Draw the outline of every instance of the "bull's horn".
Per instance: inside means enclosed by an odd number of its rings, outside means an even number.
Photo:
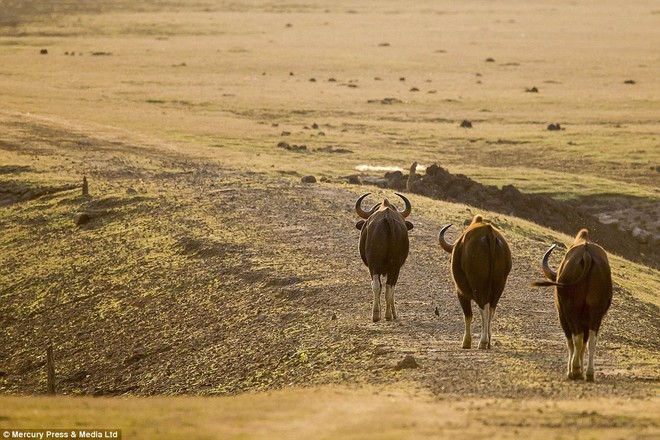
[[[453,250],[455,243],[454,244],[450,244],[445,240],[444,235],[447,230],[453,225],[449,224],[441,229],[438,236],[439,242],[441,246],[446,252],[451,253]]]
[[[355,207],[356,212],[358,216],[364,219],[368,219],[381,205],[381,203],[378,203],[372,207],[370,211],[364,211],[361,206],[361,204],[364,198],[371,194],[372,193],[366,193],[361,196],[360,196],[356,202]]]
[[[557,276],[556,272],[551,269],[548,263],[549,256],[556,246],[556,244],[553,244],[546,252],[543,257],[542,262],[542,266],[544,274],[547,278],[554,282],[557,278]]]
[[[396,193],[394,193],[398,196],[403,200],[405,204],[405,208],[403,211],[399,211],[402,216],[404,219],[410,215],[411,211],[411,204],[409,200],[404,196],[402,194]]]

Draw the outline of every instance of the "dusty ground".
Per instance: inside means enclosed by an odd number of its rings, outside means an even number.
[[[0,390],[7,395],[41,393],[45,386],[44,353],[48,343],[55,347],[59,392],[71,395],[228,395],[284,389],[280,394],[255,396],[266,406],[290,402],[290,393],[326,396],[333,417],[360,400],[372,412],[391,409],[372,395],[390,392],[429,417],[465,410],[475,432],[487,426],[494,437],[509,437],[512,425],[540,437],[565,435],[565,428],[584,427],[575,436],[650,437],[658,434],[657,410],[640,416],[639,409],[658,407],[659,271],[612,255],[616,297],[601,331],[595,384],[564,381],[564,346],[549,290],[527,287],[541,276],[538,260],[551,241],[571,238],[511,216],[486,212],[503,230],[514,251],[514,265],[495,322],[493,350],[460,350],[463,323],[450,278],[448,257],[435,244],[440,225],[459,224],[482,209],[410,195],[413,206],[410,256],[397,287],[398,322],[371,324],[369,279],[359,260],[352,205],[359,192],[373,191],[375,199],[391,193],[339,183],[301,184],[300,175],[312,174],[337,182],[363,164],[407,167],[413,160],[438,163],[486,184],[513,184],[525,191],[585,201],[631,226],[635,221],[651,232],[657,223],[659,145],[657,68],[658,12],[649,1],[619,12],[617,4],[587,5],[466,2],[460,6],[424,1],[405,11],[394,3],[268,5],[255,2],[188,2],[96,3],[4,2],[0,42],[0,89],[5,105],[0,114],[0,327]],[[10,397],[0,417],[2,428],[58,418],[47,401]],[[459,429],[448,418],[428,424],[409,412],[386,435],[397,437],[401,429]],[[416,356],[420,369],[395,371],[395,366],[407,353]],[[84,174],[90,180],[90,197],[64,187],[79,184]],[[42,418],[25,418],[22,401],[44,409]],[[307,151],[291,152],[276,146],[281,141],[307,145]],[[86,211],[93,221],[76,228],[73,216]],[[344,155],[315,151],[328,145],[352,150]],[[544,129],[550,121],[567,129],[553,133]],[[461,119],[472,119],[473,129],[459,128]],[[299,432],[315,432],[312,424],[302,424]],[[380,104],[388,96],[401,103]],[[539,94],[523,91],[536,84]]]

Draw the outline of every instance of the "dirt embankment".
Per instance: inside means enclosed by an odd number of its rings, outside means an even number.
[[[462,203],[488,210],[529,220],[533,222],[573,236],[582,228],[588,228],[591,239],[605,247],[608,251],[618,254],[630,260],[640,262],[656,268],[660,265],[660,236],[638,233],[633,225],[624,225],[604,222],[575,201],[559,201],[541,194],[527,194],[520,191],[512,185],[505,185],[500,189],[494,186],[483,185],[462,174],[452,174],[435,163],[427,168],[425,174],[416,174],[414,164],[410,174],[405,175],[400,172],[388,172],[382,178],[361,179],[365,182],[400,191],[408,191],[436,199]]]

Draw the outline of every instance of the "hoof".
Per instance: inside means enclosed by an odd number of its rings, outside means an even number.
[[[463,342],[462,347],[464,349],[470,349],[471,347],[471,343],[469,342]]]
[[[586,377],[586,381],[589,382],[594,382],[594,376],[593,372],[592,374],[587,373]]]
[[[482,341],[480,341],[478,349],[490,349],[490,344]]]
[[[583,376],[582,372],[573,372],[568,374],[568,379],[573,380],[584,380],[584,376]]]
[[[372,320],[373,320],[374,323],[376,323],[380,321],[380,317],[378,316],[373,316]]]

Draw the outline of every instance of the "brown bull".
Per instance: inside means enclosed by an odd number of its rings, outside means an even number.
[[[588,241],[588,230],[582,229],[577,235],[574,242],[562,260],[556,273],[549,267],[548,260],[549,256],[556,245],[552,245],[542,258],[543,273],[550,281],[534,282],[534,286],[555,286],[555,303],[560,323],[566,337],[568,350],[567,375],[569,379],[584,379],[583,369],[584,346],[588,344],[589,354],[586,376],[587,381],[594,381],[594,359],[598,332],[603,318],[610,306],[612,298],[612,283],[610,266],[606,252],[598,245]]]
[[[374,296],[373,305],[373,322],[378,322],[380,318],[380,295],[382,287],[380,276],[384,276],[385,286],[386,310],[385,318],[389,321],[397,318],[394,299],[395,286],[398,279],[400,270],[408,255],[409,247],[408,230],[412,229],[414,225],[405,219],[411,212],[411,205],[408,199],[400,194],[396,194],[405,202],[405,209],[400,212],[386,199],[382,202],[372,207],[370,211],[364,211],[361,206],[362,200],[370,194],[368,193],[359,197],[355,205],[356,214],[365,220],[359,220],[355,227],[361,230],[359,244],[361,258],[369,270],[372,281],[371,285]]]
[[[465,331],[463,341],[463,348],[467,349],[471,348],[471,333],[472,311],[471,301],[475,301],[481,311],[482,321],[481,337],[479,345],[480,349],[491,348],[491,325],[499,299],[504,289],[507,277],[512,267],[511,254],[507,243],[501,233],[492,225],[483,221],[481,215],[476,215],[468,227],[454,244],[447,243],[444,237],[445,232],[451,225],[442,228],[439,234],[439,242],[442,248],[451,254],[451,263],[452,275],[456,285],[459,301],[464,313],[465,323]]]

